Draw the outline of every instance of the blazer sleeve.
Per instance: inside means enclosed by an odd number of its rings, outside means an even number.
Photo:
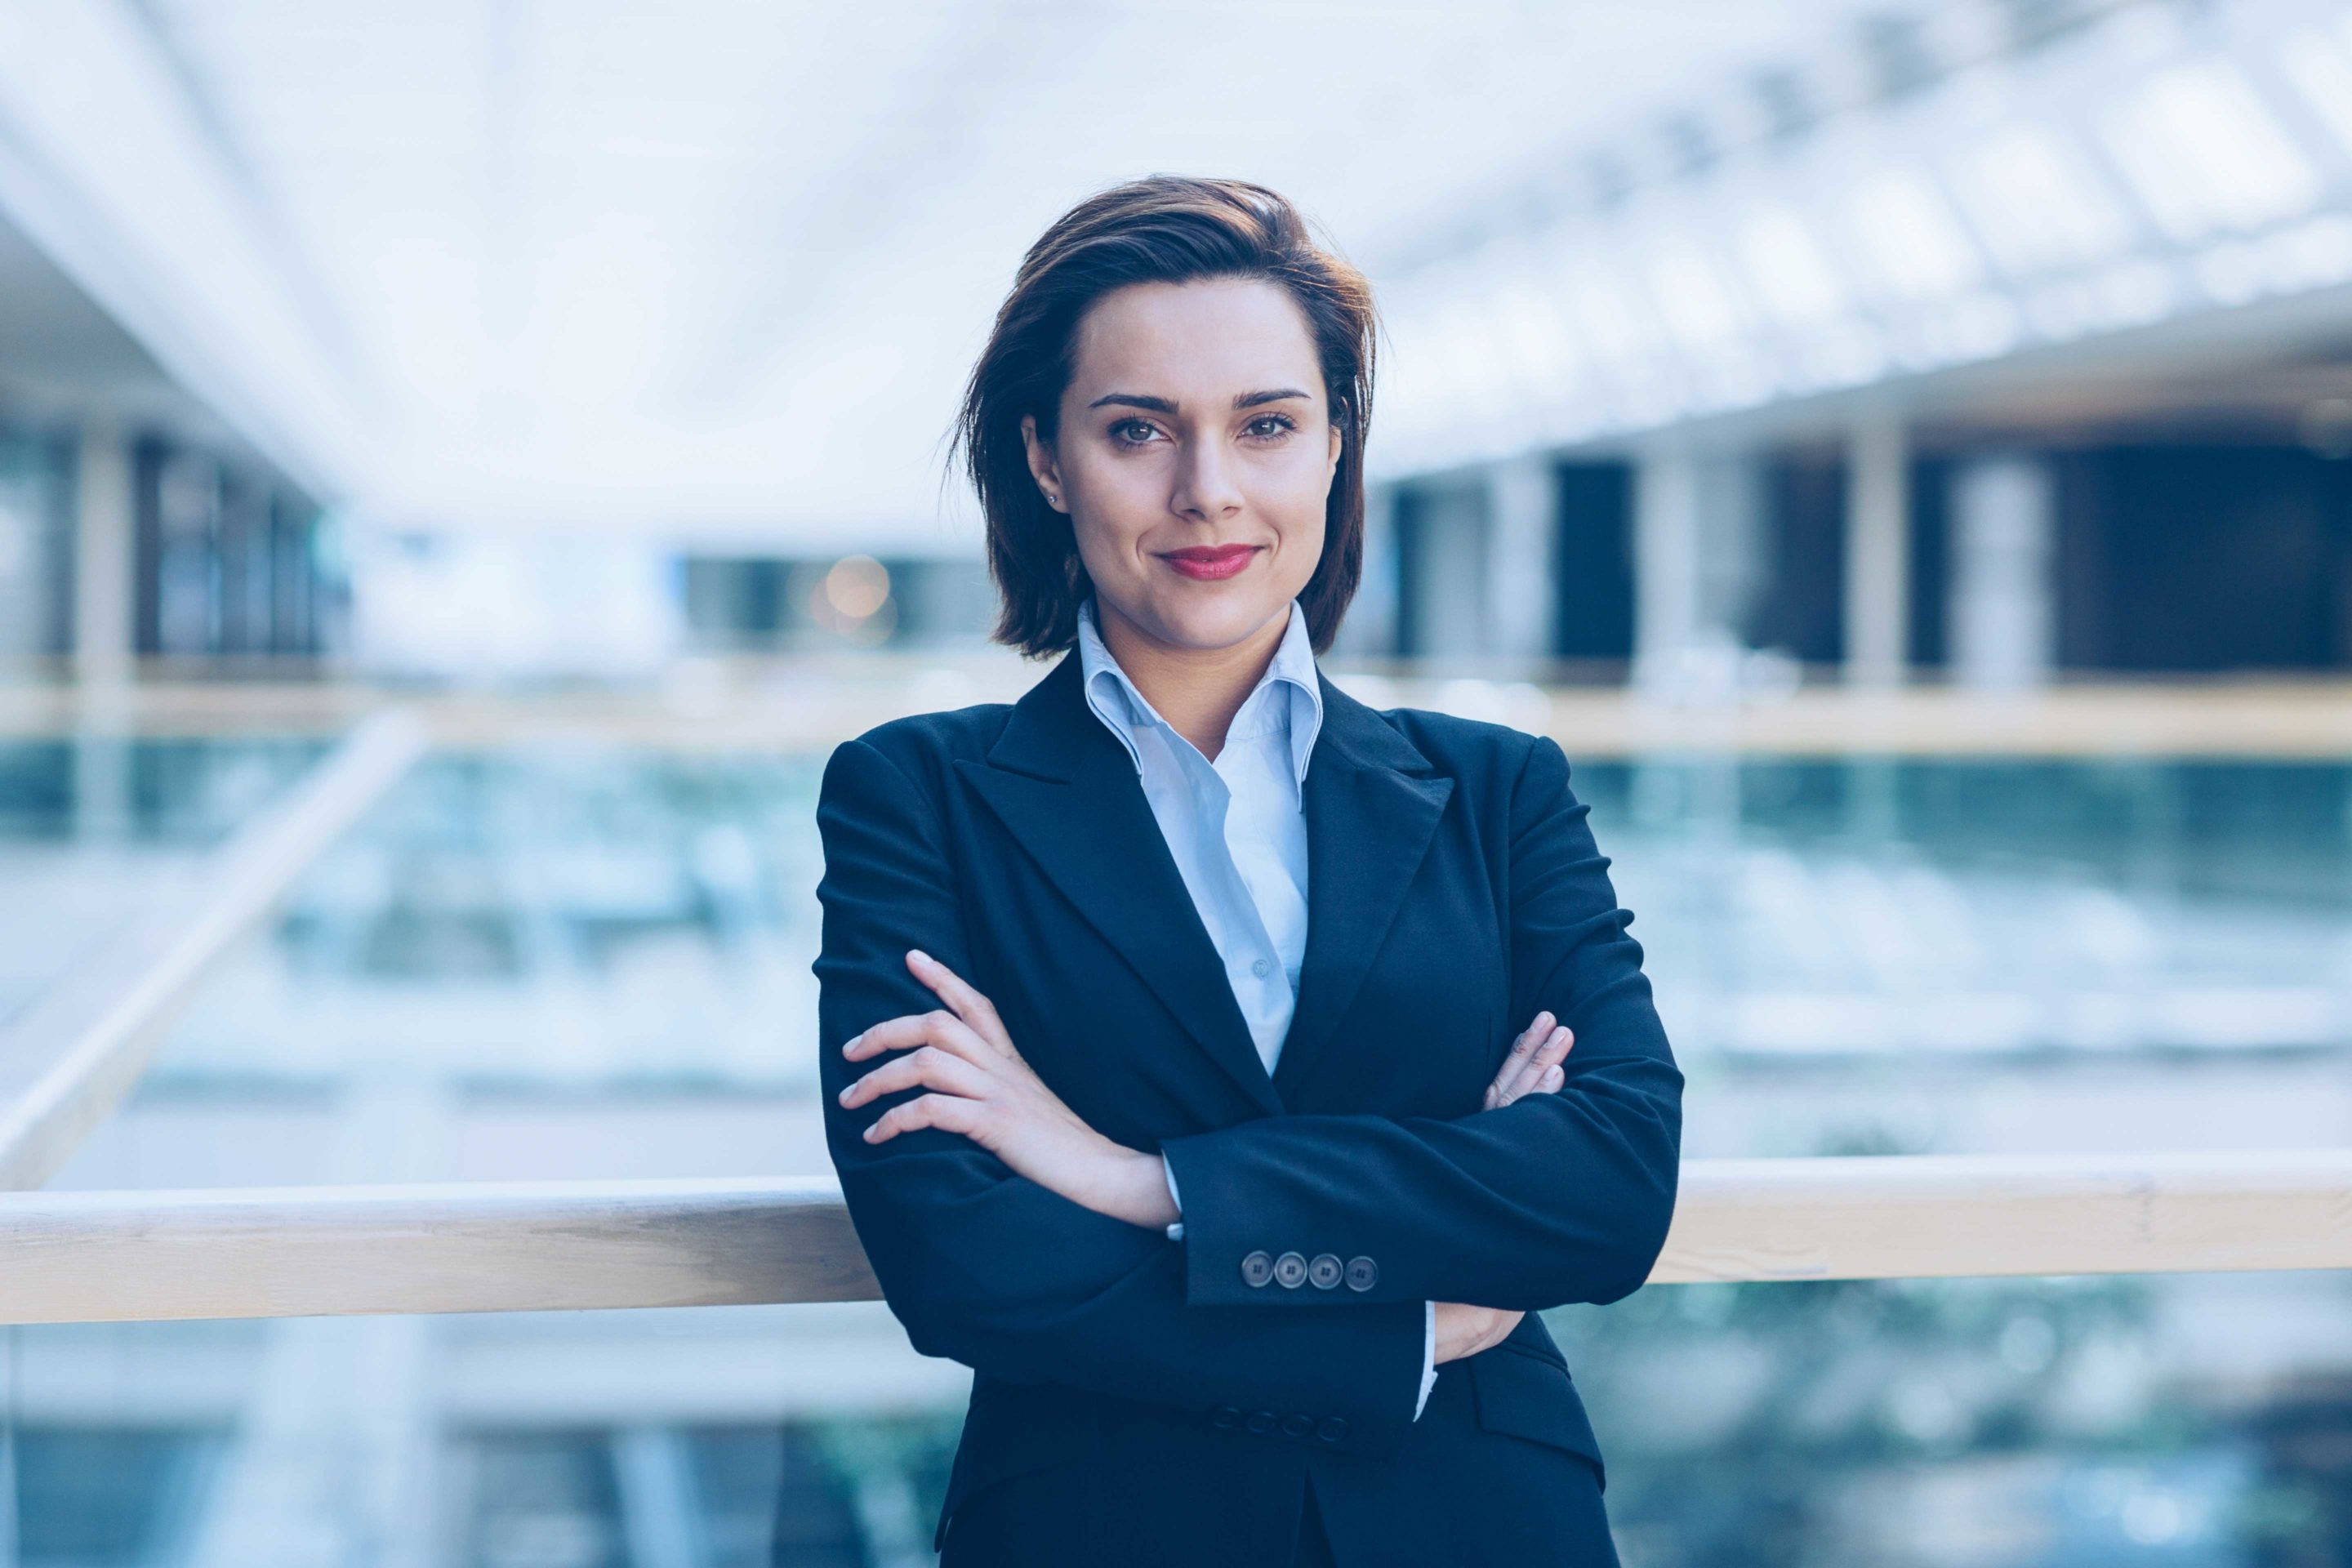
[[[886,1300],[918,1350],[1012,1382],[1060,1384],[1210,1415],[1223,1407],[1310,1415],[1322,1426],[1316,1445],[1374,1456],[1395,1452],[1413,1417],[1423,1354],[1424,1306],[1418,1297],[1304,1316],[1255,1300],[1213,1312],[1187,1302],[1183,1243],[1087,1208],[1020,1174],[960,1133],[919,1128],[872,1145],[861,1132],[890,1107],[929,1091],[919,1087],[880,1096],[855,1110],[839,1106],[839,1090],[877,1064],[845,1060],[842,1045],[873,1024],[942,1005],[905,966],[905,952],[919,947],[971,980],[971,948],[939,817],[907,773],[875,745],[858,739],[837,746],[824,771],[816,814],[824,846],[818,1032],[826,1135],[850,1215]]]
[[[1187,1299],[1197,1305],[1272,1298],[1276,1307],[1304,1301],[1309,1293],[1253,1289],[1243,1278],[1242,1259],[1255,1249],[1370,1257],[1374,1267],[1368,1301],[1452,1300],[1520,1311],[1622,1299],[1643,1284],[1662,1248],[1677,1194],[1682,1081],[1621,908],[1557,742],[1538,736],[1524,762],[1511,795],[1508,864],[1511,1021],[1518,1025],[1546,1007],[1575,1032],[1561,1089],[1458,1119],[1307,1114],[1268,1118],[1165,1142],[1161,1149],[1185,1195]]]

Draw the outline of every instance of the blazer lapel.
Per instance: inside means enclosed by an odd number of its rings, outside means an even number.
[[[1283,1100],[1296,1106],[1316,1064],[1331,1047],[1333,1030],[1357,994],[1428,849],[1454,783],[1450,777],[1430,776],[1428,758],[1372,710],[1333,685],[1318,669],[1324,717],[1309,762],[1303,798],[1308,835],[1308,929],[1296,1010],[1272,1079]]]
[[[1265,1113],[1283,1110],[1224,974],[1223,962],[1193,903],[1127,752],[1084,703],[1078,656],[1074,649],[1021,699],[985,762],[959,758],[957,765],[1049,879],[1165,1004],[1185,1030]]]

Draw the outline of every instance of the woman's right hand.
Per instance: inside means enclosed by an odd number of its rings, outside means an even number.
[[[1564,1070],[1559,1065],[1573,1043],[1573,1033],[1547,1012],[1540,1012],[1514,1043],[1514,1047],[1486,1092],[1486,1110],[1498,1109],[1530,1092],[1554,1093],[1564,1083]],[[1443,1301],[1435,1303],[1433,1365],[1481,1352],[1510,1335],[1525,1312]]]

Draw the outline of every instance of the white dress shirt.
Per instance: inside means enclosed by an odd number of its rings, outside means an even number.
[[[1292,1018],[1307,929],[1307,838],[1302,785],[1322,717],[1320,690],[1304,611],[1294,598],[1286,629],[1267,668],[1235,714],[1213,763],[1160,717],[1119,667],[1100,637],[1091,594],[1078,611],[1077,645],[1087,703],[1134,759],[1145,795],[1214,947],[1266,1070],[1273,1073]],[[1434,1302],[1425,1308],[1424,1362],[1415,1420],[1434,1384]],[[1172,1173],[1162,1160],[1170,1192],[1182,1212]],[[1171,1239],[1182,1239],[1181,1219],[1167,1227]]]

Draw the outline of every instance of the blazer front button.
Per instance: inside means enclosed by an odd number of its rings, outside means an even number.
[[[1307,1278],[1307,1261],[1303,1255],[1295,1251],[1286,1251],[1276,1259],[1274,1265],[1274,1276],[1277,1282],[1286,1289],[1297,1289]]]
[[[1345,1436],[1349,1423],[1344,1416],[1329,1415],[1323,1418],[1316,1426],[1316,1436],[1324,1441],[1336,1443]]]
[[[1272,1430],[1276,1423],[1276,1412],[1261,1410],[1251,1413],[1246,1421],[1247,1429],[1253,1433],[1263,1434]]]
[[[1314,1428],[1314,1418],[1305,1414],[1294,1413],[1283,1416],[1280,1429],[1287,1436],[1294,1437],[1304,1437]]]
[[[1308,1264],[1308,1279],[1315,1287],[1327,1290],[1337,1287],[1341,1281],[1343,1275],[1343,1265],[1337,1255],[1326,1252],[1316,1256]]]
[[[1349,1288],[1360,1292],[1370,1290],[1378,1280],[1378,1269],[1375,1261],[1369,1256],[1360,1255],[1349,1260],[1345,1267],[1345,1280]]]
[[[1243,1278],[1247,1285],[1254,1288],[1263,1288],[1273,1279],[1275,1272],[1275,1261],[1269,1253],[1261,1249],[1253,1251],[1245,1256],[1241,1264]]]

